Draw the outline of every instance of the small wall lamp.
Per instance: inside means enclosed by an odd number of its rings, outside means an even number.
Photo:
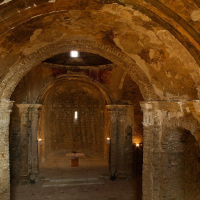
[[[143,146],[143,143],[135,143],[136,148],[137,147],[139,147]]]
[[[110,144],[110,140],[112,140],[108,137],[105,139],[107,140],[107,144]]]
[[[42,145],[42,139],[40,137],[38,140],[38,144],[41,145]]]

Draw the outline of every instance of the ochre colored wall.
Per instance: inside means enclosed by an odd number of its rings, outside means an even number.
[[[99,91],[94,88],[88,84],[83,82],[74,81],[66,81],[60,85],[57,85],[50,89],[50,90],[46,95],[43,102],[44,106],[45,120],[45,137],[47,151],[52,152],[61,151],[65,151],[70,152],[75,151],[93,153],[97,152],[103,154],[104,126],[104,117],[105,101]],[[78,113],[78,119],[75,120],[74,115],[75,111],[79,112]]]

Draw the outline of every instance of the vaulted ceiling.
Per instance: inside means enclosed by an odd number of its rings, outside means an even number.
[[[49,63],[69,65],[88,65],[107,64],[112,63],[125,71],[138,86],[145,100],[197,100],[200,96],[200,53],[200,1],[182,0],[175,1],[170,0],[106,0],[0,0],[0,22],[1,26],[0,33],[0,94],[2,99],[9,99],[16,86],[25,74],[26,74],[34,67],[45,61]],[[64,60],[62,56],[69,53],[73,49],[83,52],[82,58],[76,61]]]

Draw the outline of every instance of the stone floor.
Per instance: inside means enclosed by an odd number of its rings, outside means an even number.
[[[56,155],[52,155],[47,158],[46,162],[40,165],[40,173],[38,178],[36,184],[24,185],[17,185],[13,180],[11,187],[11,200],[44,200],[48,199],[65,200],[133,200],[141,200],[141,177],[134,178],[127,180],[120,180],[110,181],[109,176],[108,163],[103,159],[99,156],[95,155],[86,156],[86,158],[79,159],[79,167],[71,167],[71,160],[66,158],[64,152]],[[49,186],[48,182],[52,182]],[[102,181],[95,181],[99,179]]]

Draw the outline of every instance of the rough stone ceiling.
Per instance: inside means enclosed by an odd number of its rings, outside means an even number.
[[[12,89],[19,80],[30,68],[27,67],[21,68],[21,63],[30,61],[34,65],[56,54],[65,52],[67,50],[61,48],[57,53],[50,51],[48,45],[54,45],[54,47],[59,43],[69,41],[79,41],[85,43],[84,48],[90,46],[93,42],[98,44],[86,52],[99,54],[114,63],[121,65],[132,77],[135,82],[139,85],[145,99],[176,100],[191,100],[198,99],[200,90],[199,47],[199,1],[179,0],[181,1],[159,1],[153,0],[145,1],[137,0],[133,1],[129,0],[111,1],[66,1],[61,0],[49,1],[39,1],[35,0],[29,1],[15,1],[1,1],[1,20],[2,27],[1,32],[2,36],[0,40],[1,50],[0,49],[1,57],[0,72],[2,80],[1,94],[5,93],[5,99],[9,95],[4,92],[9,82],[13,83]],[[123,63],[104,51],[109,49],[110,47],[116,55],[120,53],[120,57]],[[38,58],[34,56],[34,52],[40,51],[48,50],[46,57]],[[18,77],[14,76],[14,72],[9,72],[9,67],[19,72]],[[81,49],[81,47],[75,42],[74,46]],[[144,96],[146,92],[151,90],[148,95]],[[96,48],[103,49],[97,51]],[[35,60],[30,60],[33,56]]]

